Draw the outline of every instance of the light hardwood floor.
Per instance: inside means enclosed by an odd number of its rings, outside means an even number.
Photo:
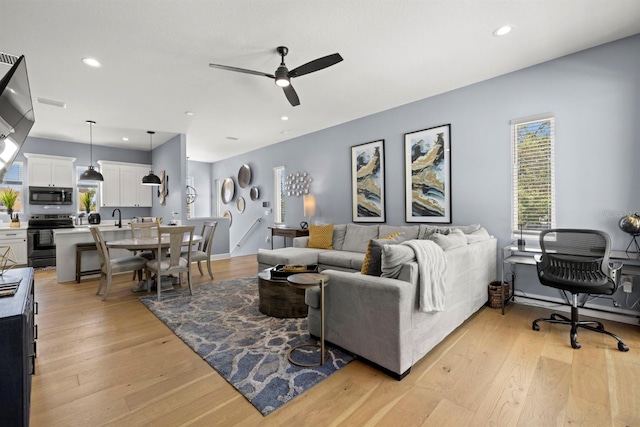
[[[640,425],[640,329],[636,326],[605,321],[607,328],[623,337],[631,350],[627,353],[618,352],[614,339],[586,331],[578,333],[583,349],[571,350],[567,327],[543,323],[540,332],[531,331],[532,319],[548,315],[548,310],[518,305],[510,307],[505,316],[486,306],[414,366],[412,372],[403,381],[397,381],[357,360],[265,418],[233,388],[143,306],[131,292],[131,274],[116,275],[108,300],[104,302],[95,294],[97,279],[85,279],[81,284],[56,282],[55,271],[36,272],[36,299],[39,305],[38,324],[38,354],[32,392],[31,426],[127,426],[142,425],[165,426],[196,425],[206,426],[261,425],[270,426],[339,425],[442,426],[517,425],[550,426],[562,425],[623,426]],[[216,282],[257,274],[255,255],[212,262]],[[201,277],[194,266],[194,284],[208,283],[208,276]]]

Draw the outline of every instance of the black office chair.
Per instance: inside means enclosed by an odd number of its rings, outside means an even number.
[[[566,229],[552,229],[541,232],[540,239],[542,255],[536,256],[537,269],[540,282],[544,285],[570,292],[572,296],[571,305],[571,319],[556,313],[551,314],[551,318],[540,318],[532,322],[532,330],[539,331],[538,321],[546,321],[552,323],[567,324],[571,325],[570,338],[573,349],[578,349],[582,346],[577,340],[577,331],[578,327],[605,334],[615,338],[618,342],[618,349],[625,352],[630,349],[618,336],[605,330],[603,324],[597,321],[580,321],[578,311],[578,294],[611,295],[616,291],[619,281],[619,274],[622,264],[609,264],[610,245],[610,237],[605,232],[594,230]]]

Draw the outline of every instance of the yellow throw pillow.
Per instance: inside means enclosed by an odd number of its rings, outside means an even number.
[[[308,248],[328,249],[332,249],[332,244],[333,232],[334,224],[322,225],[315,225],[311,224],[309,230],[309,237]]]
[[[372,240],[370,240],[368,245],[363,264],[361,270],[361,274],[365,275],[369,274],[369,269],[371,261],[371,256]],[[397,232],[389,235],[385,237],[380,239],[375,240],[389,240],[394,238],[405,233]]]

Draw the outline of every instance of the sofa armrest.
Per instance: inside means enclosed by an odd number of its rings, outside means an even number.
[[[308,248],[309,236],[303,236],[301,237],[295,237],[293,240],[293,247],[298,248]]]
[[[412,365],[412,314],[415,303],[416,286],[401,280],[364,275],[334,270],[326,270],[322,272],[330,277],[325,292],[325,335],[327,340],[388,369],[399,374],[407,370]],[[309,329],[311,334],[319,337],[319,289],[311,289],[306,292],[306,301],[310,305],[309,318]]]

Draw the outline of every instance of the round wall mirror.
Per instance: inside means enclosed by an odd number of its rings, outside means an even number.
[[[254,201],[259,199],[260,194],[259,191],[258,187],[255,187],[255,186],[250,189],[250,199]]]
[[[222,186],[222,193],[221,197],[222,201],[224,204],[228,204],[233,198],[235,194],[235,186],[232,178],[227,178],[223,181]]]
[[[233,220],[231,212],[228,210],[227,210],[223,213],[223,217],[225,218],[229,218],[229,226],[233,225],[232,224],[232,220]]]
[[[251,170],[249,165],[245,164],[243,164],[240,168],[238,174],[238,183],[240,187],[241,188],[245,188],[250,184],[251,180]]]
[[[237,200],[236,205],[238,212],[240,213],[244,212],[245,208],[245,200],[243,197],[239,197]]]

